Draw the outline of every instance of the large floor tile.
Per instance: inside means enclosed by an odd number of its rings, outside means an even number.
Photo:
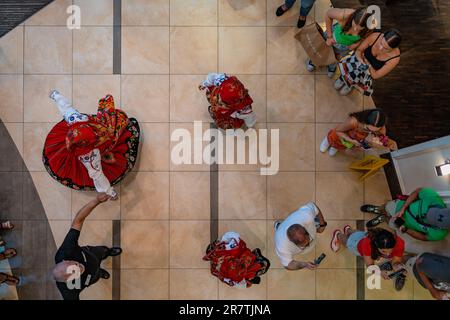
[[[132,172],[126,177],[121,186],[121,216],[122,220],[157,220],[169,218],[169,172]]]
[[[46,171],[42,161],[42,152],[44,147],[44,143],[48,133],[56,123],[24,123],[24,161],[26,166],[29,171]]]
[[[120,292],[122,300],[161,300],[169,298],[169,270],[165,269],[121,269],[121,283]]]
[[[296,1],[293,7],[283,15],[281,17],[277,17],[275,13],[278,7],[284,3],[282,0],[281,1],[267,0],[267,26],[284,26],[293,27],[297,25],[299,15],[300,5],[300,1]],[[314,12],[315,8],[313,7],[307,18],[307,24],[314,22]]]
[[[0,74],[11,73],[23,73],[23,44],[24,26],[18,26],[5,35],[0,39]]]
[[[310,201],[315,201],[315,172],[281,172],[276,175],[268,177],[268,188],[267,192],[268,206],[268,219],[283,219],[303,205]]]
[[[48,220],[48,232],[47,237],[53,239],[54,243],[56,246],[56,248],[59,248],[63,242],[66,236],[70,229],[72,221],[71,219],[67,220]],[[53,263],[51,264],[54,264],[54,260]]]
[[[363,96],[354,89],[348,96],[340,96],[338,91],[335,90],[333,80],[329,79],[326,75],[316,75],[316,117],[316,121],[321,122],[341,122],[345,121],[349,114],[353,112],[363,111]]]
[[[58,219],[62,220],[71,219],[71,189],[62,185],[52,178],[51,178],[47,172],[31,172],[32,179],[39,196],[47,217],[47,219]]]
[[[208,102],[205,95],[205,92],[198,90],[198,86],[206,77],[206,75],[170,75],[170,122],[182,122],[199,121],[210,122],[212,120],[208,112]]]
[[[73,0],[73,4],[79,6],[82,13],[81,26],[111,26],[113,23],[113,18],[114,0],[94,0],[96,1],[88,0]]]
[[[258,173],[248,172],[219,172],[219,219],[266,219],[266,177],[262,176]]]
[[[219,27],[219,71],[231,74],[266,74],[266,60],[267,56],[266,51],[266,28],[260,27]]]
[[[122,2],[122,25],[126,26],[131,25],[147,25],[151,26],[162,25],[169,25],[170,14],[169,12],[170,4],[170,0],[154,0],[150,1],[146,0],[127,0]]]
[[[78,30],[76,28],[73,33],[73,74],[111,74],[113,70],[113,27],[84,27]]]
[[[201,128],[192,123],[170,123],[170,171],[210,171],[210,164],[206,161],[212,161],[211,158],[207,158],[203,156],[205,150],[210,143],[210,141],[204,141],[201,143],[202,149],[197,152],[196,144],[200,145],[200,139],[202,139],[210,128],[210,123],[202,123]],[[196,139],[198,139],[198,143],[196,143]],[[187,154],[183,154],[185,150]],[[181,146],[184,149],[180,150]],[[195,157],[197,153],[198,158]]]
[[[120,203],[121,201],[120,186],[116,186],[114,187],[119,196],[120,200],[112,201],[108,201],[97,206],[92,213],[88,216],[87,220],[120,220]],[[73,219],[80,209],[89,202],[97,197],[98,193],[94,191],[86,191],[84,192],[76,190],[71,190],[72,194],[71,196],[72,202],[72,217]]]
[[[0,165],[0,170],[5,171],[10,171],[8,170],[2,170],[6,167],[22,168],[23,158],[23,134],[24,136],[23,127],[23,123],[4,123],[6,129],[14,144],[17,149],[18,153],[17,158],[13,160],[13,156],[10,154],[6,155],[5,161],[6,163],[2,161]],[[6,138],[2,141],[5,142]],[[15,171],[17,170],[10,170]],[[21,158],[18,157],[21,156]]]
[[[55,0],[37,12],[24,22],[26,26],[36,25],[53,26],[66,26],[67,21],[68,17],[67,8],[72,5],[72,0]]]
[[[329,0],[317,0],[315,3],[314,9],[315,17],[315,21],[321,24],[325,22],[325,17],[326,13],[332,6],[331,1]]]
[[[246,243],[248,248],[251,250],[258,248],[260,249],[262,254],[267,257],[267,235],[266,220],[220,220],[219,223],[219,230],[218,228],[219,240],[227,232],[232,231],[236,232],[240,234],[240,238]]]
[[[169,75],[126,75],[121,78],[122,107],[129,115],[135,117],[140,122],[167,122],[169,119]]]
[[[334,220],[330,220],[326,212],[322,211],[323,214],[328,224],[324,232],[318,235],[317,238],[316,255],[318,256],[322,253],[326,253],[326,257],[320,265],[321,268],[332,269],[338,268],[340,269],[345,268],[349,269],[356,268],[356,257],[348,250],[344,247],[337,253],[332,252],[330,245],[334,230],[338,229],[343,230],[345,225],[350,225],[354,230],[356,227],[356,222],[353,220],[338,221]]]
[[[356,300],[356,273],[355,269],[320,269],[316,271],[316,298],[320,300]]]
[[[305,270],[291,271],[280,269],[272,269],[263,277],[267,277],[268,281],[268,300],[310,300],[315,299],[316,293],[315,283],[316,277],[314,271]]]
[[[175,300],[214,300],[218,298],[218,279],[212,275],[208,269],[170,269],[170,299]]]
[[[72,71],[72,31],[64,27],[25,27],[24,70],[25,74],[70,74]]]
[[[122,74],[169,74],[169,27],[122,27]]]
[[[411,276],[410,279],[413,283],[413,299],[416,300],[434,300],[434,299],[428,290],[420,285],[418,281],[414,279],[413,281]]]
[[[170,218],[180,220],[193,220],[197,219],[202,220],[208,220],[210,217],[210,172],[170,172]]]
[[[340,220],[357,219],[363,219],[363,215],[359,209],[363,201],[363,184],[358,180],[359,174],[350,172],[346,173],[342,172],[320,172],[316,174],[316,193],[317,203],[326,217],[330,219]]]
[[[217,1],[205,0],[170,0],[170,24],[174,26],[217,26]]]
[[[336,123],[316,123],[316,144],[315,148],[316,156],[316,171],[329,171],[333,172],[338,171],[342,172],[345,171],[351,171],[349,167],[351,163],[360,159],[363,155],[360,151],[348,151],[344,150],[340,151],[334,156],[329,156],[328,152],[321,153],[320,149],[320,145],[325,137],[327,136],[328,132],[336,127]]]
[[[97,114],[98,101],[103,98],[109,93],[113,96],[116,108],[121,108],[120,81],[120,75],[73,75],[73,104],[80,112],[90,114]],[[66,95],[63,91],[62,94]]]
[[[306,69],[305,63],[307,56],[300,42],[293,37],[298,33],[298,29],[294,27],[267,27],[267,74],[310,74]]]
[[[169,265],[169,221],[123,221],[121,224],[121,244],[123,251],[121,258],[121,266],[123,269],[142,268],[167,268]]]
[[[26,75],[24,78],[24,122],[59,122],[63,118],[55,102],[48,97],[51,90],[56,89],[68,99],[72,101],[72,76],[68,75]]]
[[[22,122],[24,113],[23,112],[23,75],[0,75],[0,119],[4,122]]]
[[[266,22],[266,5],[264,1],[258,0],[218,0],[219,8],[219,26],[265,26]]]
[[[170,70],[171,74],[205,74],[217,71],[217,28],[213,27],[171,27],[170,32]]]
[[[374,175],[364,180],[364,202],[377,205],[382,205],[393,199],[390,193],[389,188],[384,171],[382,170]]]
[[[308,75],[304,76],[290,75],[268,75],[267,96],[267,101],[268,121],[273,122],[313,122],[315,117],[315,109],[314,98],[315,94],[314,85],[314,76]]]
[[[267,284],[268,280],[266,275],[262,275],[260,284],[253,285],[249,288],[242,290],[237,289],[229,286],[225,283],[219,282],[219,299],[224,300],[267,300]]]
[[[270,130],[279,129],[279,155],[280,171],[315,171],[315,125],[308,123],[286,124],[278,123],[268,124],[268,129]]]
[[[209,268],[209,264],[201,259],[205,254],[206,248],[210,242],[210,236],[209,231],[210,225],[210,221],[170,221],[170,268]]]
[[[169,133],[169,124],[159,123],[140,123],[141,137],[138,158],[137,162],[134,168],[135,171],[169,171],[169,163],[170,159],[169,142],[170,138]]]

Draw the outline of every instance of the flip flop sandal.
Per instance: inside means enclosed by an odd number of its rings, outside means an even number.
[[[17,254],[17,250],[12,248],[8,248],[10,249],[6,249],[4,253],[0,253],[0,260],[3,260],[12,258],[16,256]]]
[[[360,210],[363,212],[376,214],[380,214],[381,213],[379,207],[374,205],[367,204],[360,207]]]
[[[14,225],[9,221],[5,221],[0,224],[0,229],[3,230],[12,230],[14,229]]]
[[[330,243],[330,247],[333,252],[336,253],[338,252],[341,246],[341,245],[338,239],[338,235],[343,233],[342,232],[342,231],[338,229],[336,229],[333,234],[332,239]]]

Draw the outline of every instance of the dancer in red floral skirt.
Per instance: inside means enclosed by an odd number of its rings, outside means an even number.
[[[69,101],[54,89],[50,95],[51,100],[55,101],[64,119],[54,126],[46,138],[43,153],[43,159],[44,165],[52,177],[64,185],[77,190],[95,190],[106,193],[113,199],[117,199],[117,194],[112,186],[118,183],[133,167],[136,160],[139,141],[139,125],[135,118],[130,118],[121,110],[115,109],[113,97],[109,95],[100,100],[96,115],[90,115],[82,114],[71,105]]]
[[[241,288],[247,288],[253,285],[260,283],[260,276],[266,273],[270,267],[270,261],[262,255],[260,249],[256,248],[253,251],[246,247],[246,243],[241,239],[239,234],[231,231],[224,234],[221,240],[215,241],[208,246],[203,260],[210,261],[211,267],[211,273],[222,281],[230,286]]]
[[[244,85],[234,76],[229,76],[225,74],[210,73],[205,81],[202,82],[199,87],[200,90],[206,90],[206,97],[210,104],[209,112],[218,127],[225,130],[230,129],[239,129],[245,126],[249,128],[253,127],[256,121],[256,117],[251,105],[253,101]]]

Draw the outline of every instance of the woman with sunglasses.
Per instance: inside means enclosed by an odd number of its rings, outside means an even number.
[[[405,246],[404,240],[385,229],[379,228],[370,228],[367,232],[354,230],[347,224],[342,231],[338,229],[334,231],[330,246],[332,251],[337,253],[342,246],[346,247],[353,255],[363,257],[366,266],[371,266],[380,263],[381,274],[384,279],[390,279],[389,275],[393,272],[406,268],[402,262],[402,258],[404,254]],[[401,272],[394,278],[395,288],[398,292],[402,289],[405,283],[405,275]]]
[[[388,148],[391,150],[396,150],[397,148],[395,141],[389,139],[386,135],[386,117],[384,113],[381,109],[376,108],[374,109],[366,110],[361,112],[351,113],[344,123],[339,124],[336,128],[331,130],[323,140],[320,146],[320,151],[323,153],[327,151],[330,156],[334,156],[339,150],[354,149],[359,149],[361,150],[373,148]]]
[[[373,92],[372,84],[374,79],[382,78],[388,74],[397,66],[400,61],[400,49],[398,48],[402,39],[398,30],[391,29],[383,33],[379,32],[374,32],[363,41],[354,54],[344,60],[339,64],[341,75],[335,82],[335,89],[339,91],[341,95],[348,95],[354,87],[358,88],[367,96],[371,96]]]

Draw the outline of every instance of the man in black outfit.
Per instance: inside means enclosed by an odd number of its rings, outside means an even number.
[[[105,246],[88,246],[80,247],[78,241],[83,224],[88,215],[101,203],[106,202],[110,197],[104,193],[99,193],[96,198],[80,209],[73,221],[71,227],[62,244],[55,256],[55,261],[56,265],[53,271],[53,275],[56,281],[56,284],[64,300],[79,300],[79,295],[83,289],[97,282],[100,278],[107,279],[111,276],[108,272],[100,267],[101,261],[110,256],[116,256],[123,252],[121,248],[115,247],[109,248]]]

